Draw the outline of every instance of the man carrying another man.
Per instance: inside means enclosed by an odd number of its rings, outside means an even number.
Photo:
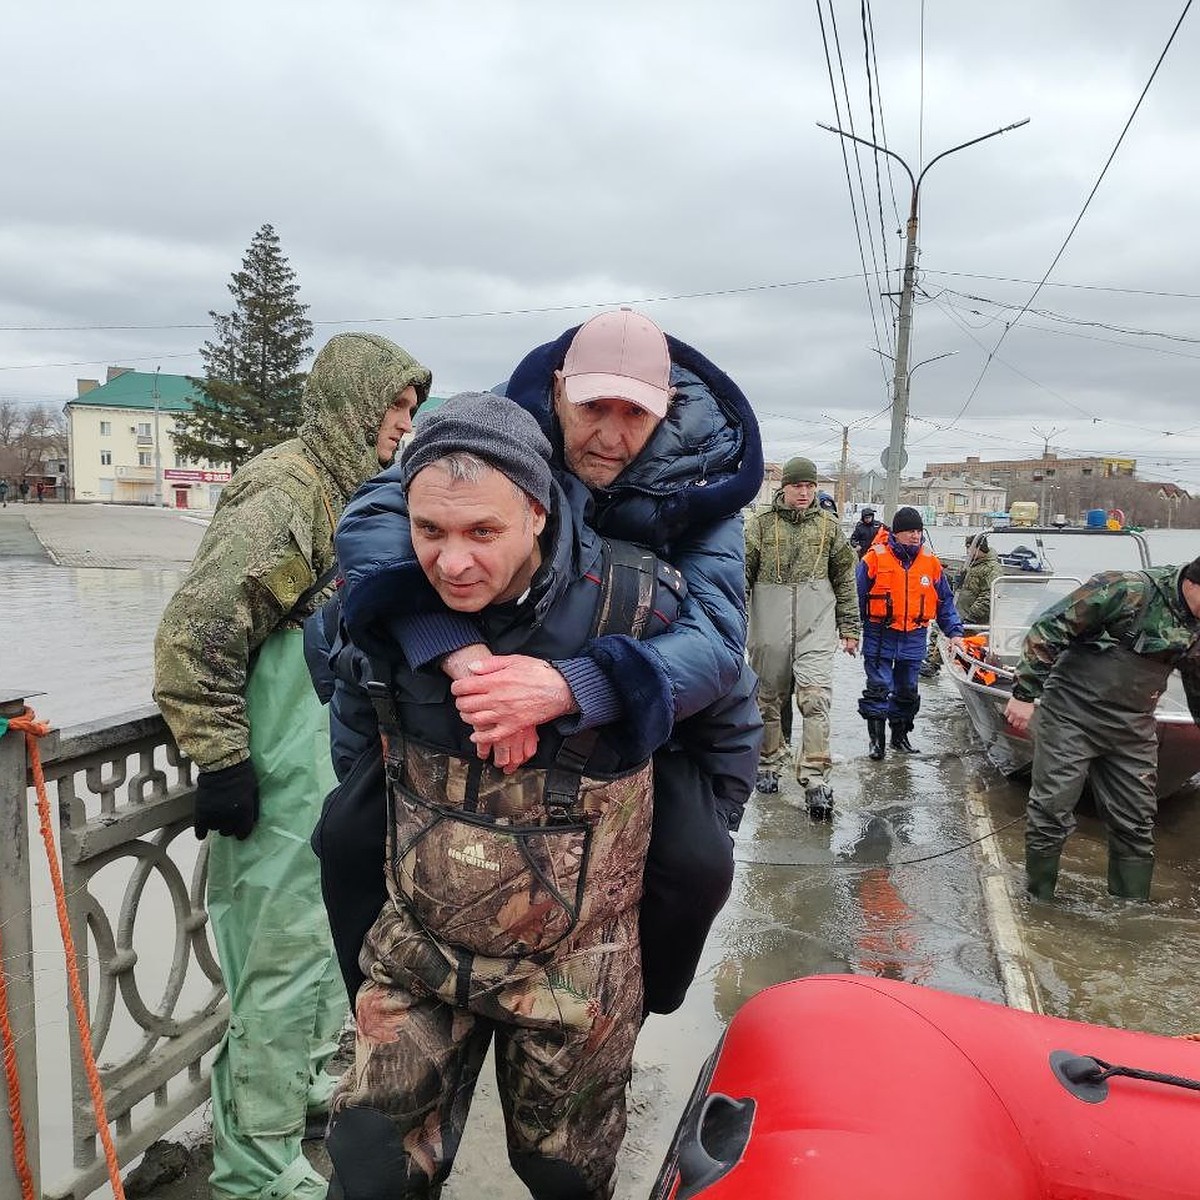
[[[1098,574],[1042,614],[1027,633],[1005,716],[1019,733],[1029,732],[1037,700],[1033,766],[1027,813],[1026,844],[1027,889],[1034,898],[1049,901],[1054,895],[1063,843],[1075,827],[1074,810],[1085,783],[1090,783],[1097,807],[1109,827],[1108,892],[1119,897],[1148,900],[1153,869],[1153,825],[1157,810],[1157,738],[1154,711],[1172,669],[1179,668],[1192,717],[1200,725],[1200,561],[1199,557],[1185,566]]]
[[[403,488],[424,589],[448,611],[472,615],[490,653],[566,660],[590,641],[606,663],[606,679],[627,697],[627,717],[581,731],[556,721],[539,724],[534,756],[513,771],[480,759],[446,676],[439,669],[413,669],[394,643],[367,658],[343,637],[333,651],[335,757],[345,762],[385,747],[389,805],[386,855],[360,868],[386,873],[387,899],[362,948],[366,982],[357,990],[357,1061],[335,1098],[327,1144],[337,1175],[331,1194],[355,1198],[435,1197],[453,1162],[484,1055],[493,1036],[512,1165],[537,1200],[606,1199],[625,1124],[624,1094],[643,1013],[637,908],[652,816],[650,752],[670,733],[673,707],[669,677],[642,642],[673,619],[683,587],[678,573],[646,552],[601,539],[582,523],[590,494],[573,476],[552,477],[550,444],[530,415],[504,398],[483,394],[452,398],[419,427],[401,462],[376,484]],[[372,535],[351,522],[345,536]],[[615,577],[632,569],[632,588]]]
[[[861,632],[854,582],[856,560],[835,516],[817,504],[817,472],[812,460],[796,456],[783,465],[780,488],[768,512],[751,517],[746,528],[746,587],[749,598],[748,648],[751,665],[759,677],[758,701],[765,729],[755,788],[762,793],[778,792],[780,771],[790,756],[781,731],[781,705],[790,706],[793,688],[802,722],[801,749],[796,762],[796,777],[805,794],[805,805],[813,817],[827,817],[832,811],[830,728],[833,658],[838,647],[851,656],[856,652]]]

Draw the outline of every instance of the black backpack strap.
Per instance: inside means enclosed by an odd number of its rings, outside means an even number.
[[[601,594],[592,623],[589,640],[607,634],[623,634],[641,639],[655,613],[667,623],[675,616],[685,590],[681,574],[676,568],[660,560],[650,551],[635,544],[604,538],[601,546],[600,582]]]

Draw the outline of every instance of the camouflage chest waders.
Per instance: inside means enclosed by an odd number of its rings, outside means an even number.
[[[607,1197],[625,1125],[624,1097],[642,1006],[637,907],[651,818],[651,767],[608,780],[584,774],[586,758],[569,740],[555,767],[502,774],[489,764],[434,751],[400,735],[393,724],[386,738],[391,815],[387,846],[389,902],[364,942],[362,965],[369,981],[358,992],[355,1078],[336,1096],[329,1148],[344,1195],[430,1196],[449,1172],[460,1140],[474,1086],[493,1034],[511,1163],[536,1197]],[[386,1146],[388,1167],[363,1149]]]
[[[1026,848],[1032,855],[1057,856],[1075,825],[1074,811],[1085,783],[1089,783],[1099,811],[1109,828],[1110,871],[1114,860],[1153,860],[1153,825],[1157,810],[1157,739],[1154,712],[1174,663],[1151,658],[1121,645],[1099,652],[1072,646],[1061,655],[1046,684],[1035,718],[1035,748],[1027,814]]]

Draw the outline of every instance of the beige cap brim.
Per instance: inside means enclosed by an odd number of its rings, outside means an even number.
[[[636,404],[657,418],[664,418],[669,406],[670,392],[643,381],[626,376],[600,373],[564,375],[563,384],[567,400],[574,404],[581,404],[600,399],[609,398],[621,399]]]

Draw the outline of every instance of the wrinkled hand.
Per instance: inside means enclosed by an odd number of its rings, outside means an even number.
[[[243,840],[249,836],[260,814],[259,795],[257,779],[251,761],[247,759],[232,766],[215,771],[198,773],[193,826],[197,838],[202,839],[211,831]]]
[[[491,754],[494,764],[506,774],[512,773],[536,754],[538,742],[536,727],[530,726],[505,739],[476,742],[476,750],[479,758],[487,759]],[[453,680],[465,678],[471,674],[473,665],[492,656],[490,650],[485,643],[475,643],[446,655],[441,661],[442,670]]]
[[[841,640],[841,648],[847,655],[852,656],[856,655],[859,643],[859,639],[854,637],[843,637]]]
[[[476,741],[476,750],[478,758],[485,759],[491,754],[495,766],[501,769],[504,774],[511,774],[531,758],[537,752],[538,740],[537,729],[531,726],[519,732],[511,738],[496,742],[488,741]]]
[[[1035,702],[1020,700],[1014,697],[1008,700],[1005,710],[1005,718],[1018,733],[1027,733],[1035,711]]]
[[[962,656],[967,657],[967,653],[966,642],[962,636],[950,638],[948,643],[950,648],[957,651]]]
[[[484,657],[471,665],[469,675],[452,683],[451,688],[460,716],[475,729],[472,740],[477,746],[508,741],[521,731],[577,711],[577,706],[564,677],[547,661],[522,655]]]

